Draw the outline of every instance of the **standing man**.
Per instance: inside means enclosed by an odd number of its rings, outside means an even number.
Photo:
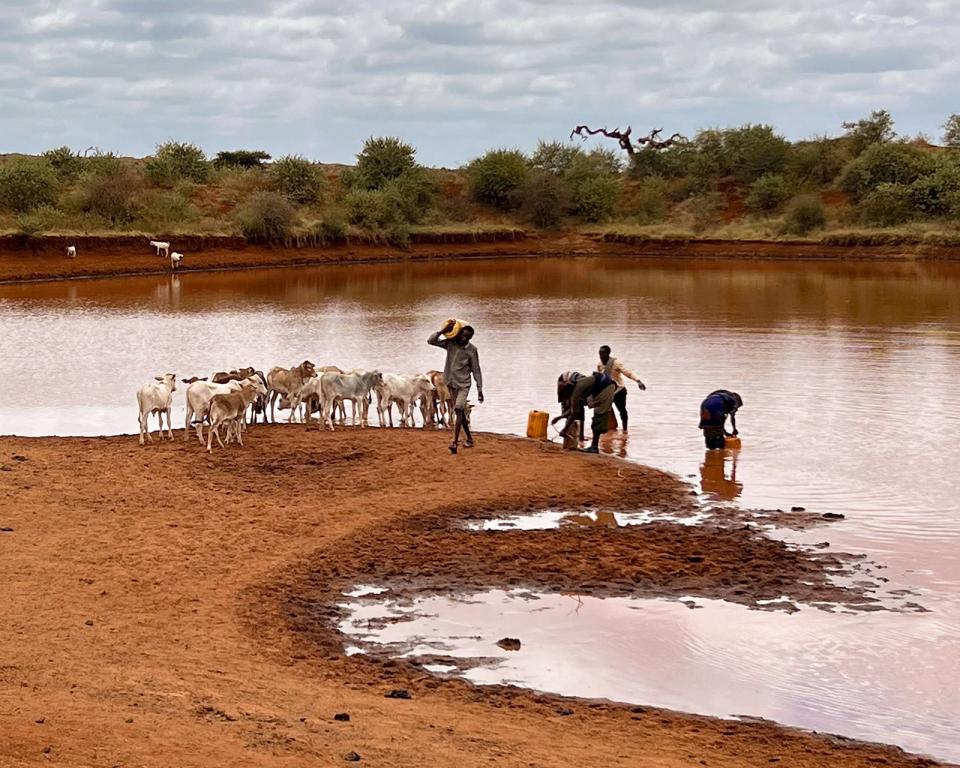
[[[716,390],[708,395],[701,403],[699,428],[703,431],[706,449],[725,449],[727,435],[732,437],[738,434],[735,416],[737,411],[743,404],[741,396],[737,393],[725,390]],[[725,427],[726,417],[730,415],[733,433],[727,433]]]
[[[616,385],[608,375],[602,372],[579,377],[572,384],[568,400],[561,417],[568,419],[564,431],[568,429],[572,420],[576,419],[578,414],[583,414],[585,406],[593,408],[594,413],[591,424],[592,433],[592,442],[590,447],[582,450],[588,453],[599,453],[599,442],[601,435],[608,431]],[[564,376],[558,383],[558,396],[563,394]],[[571,386],[569,380],[565,386]]]
[[[465,434],[464,448],[470,448],[474,445],[468,419],[465,412],[471,381],[471,373],[477,385],[479,402],[484,403],[482,377],[477,349],[471,342],[474,332],[473,326],[465,325],[453,339],[441,338],[441,336],[451,332],[456,322],[452,318],[440,331],[434,333],[428,338],[427,343],[447,350],[443,378],[453,400],[456,419],[453,442],[448,448],[453,455],[457,453],[461,429]]]
[[[623,381],[624,377],[636,381],[641,391],[646,389],[644,384],[635,373],[625,367],[619,359],[611,357],[611,350],[608,345],[600,346],[599,353],[600,362],[597,367],[598,371],[606,374],[613,380],[617,387],[613,402],[619,413],[623,431],[626,432],[628,427],[628,415],[626,405],[627,392]]]

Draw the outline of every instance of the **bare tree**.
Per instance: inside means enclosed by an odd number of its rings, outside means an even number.
[[[642,147],[655,150],[664,149],[674,145],[689,141],[679,133],[675,133],[667,139],[661,141],[659,137],[663,129],[653,129],[647,136],[632,138],[632,129],[629,125],[623,132],[617,129],[611,131],[604,128],[592,129],[586,125],[577,125],[570,134],[571,140],[575,134],[584,140],[591,136],[599,134],[618,141],[620,147],[632,156]]]

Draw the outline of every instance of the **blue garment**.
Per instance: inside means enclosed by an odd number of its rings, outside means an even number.
[[[723,428],[727,415],[736,411],[742,404],[742,399],[738,394],[724,390],[717,390],[708,395],[701,404],[699,429],[714,427]]]

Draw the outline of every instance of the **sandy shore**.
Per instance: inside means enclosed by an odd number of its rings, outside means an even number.
[[[459,233],[434,237],[418,237],[407,250],[368,244],[345,244],[322,247],[276,248],[249,245],[242,238],[193,236],[174,239],[174,248],[186,254],[180,272],[268,267],[403,261],[460,260],[541,256],[627,256],[640,259],[829,260],[909,261],[919,259],[954,260],[960,258],[960,248],[929,246],[838,246],[807,242],[711,240],[682,241],[592,237],[576,233],[493,233],[478,235]],[[155,256],[146,237],[121,236],[111,237],[45,237],[29,242],[18,236],[0,237],[0,283],[170,273],[169,260]],[[71,243],[77,246],[78,255],[74,260],[65,258],[65,247]]]
[[[138,446],[135,438],[0,438],[0,703],[0,764],[91,766],[309,766],[342,764],[350,751],[379,766],[765,765],[845,766],[934,764],[889,748],[804,733],[767,723],[733,722],[605,703],[566,700],[511,688],[476,688],[462,682],[437,680],[408,665],[343,655],[335,624],[339,591],[357,580],[387,579],[411,589],[514,584],[592,592],[690,593],[750,600],[785,591],[799,599],[816,597],[828,561],[786,553],[782,545],[741,529],[718,535],[670,523],[633,529],[563,531],[504,537],[496,548],[453,524],[462,518],[555,503],[619,503],[683,511],[689,509],[688,489],[669,475],[605,458],[587,458],[524,440],[482,435],[477,448],[454,459],[445,452],[446,435],[419,431],[305,432],[299,426],[255,427],[245,448],[205,455],[195,441]],[[409,701],[384,698],[395,687],[411,691]],[[337,712],[350,713],[350,722],[333,721]]]

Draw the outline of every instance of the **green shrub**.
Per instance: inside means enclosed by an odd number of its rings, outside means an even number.
[[[943,139],[944,145],[955,149],[960,148],[960,114],[954,113],[950,115],[942,126],[944,130]]]
[[[768,174],[757,179],[750,187],[750,191],[746,199],[746,208],[755,213],[769,213],[778,210],[785,202],[789,196],[786,184],[781,175]]]
[[[435,185],[427,177],[422,168],[417,167],[406,171],[385,184],[380,190],[396,198],[400,207],[403,220],[412,224],[420,223],[431,208],[435,200],[437,192]]]
[[[861,201],[858,206],[858,214],[865,223],[875,226],[894,226],[905,223],[916,217],[916,211],[910,201],[909,186],[898,183],[882,183],[873,188]]]
[[[130,223],[139,213],[139,195],[142,189],[142,179],[131,167],[105,160],[93,167],[93,171],[87,170],[81,177],[75,188],[74,197],[77,207],[83,212],[103,219],[114,224]]]
[[[756,125],[748,124],[741,127],[723,131],[724,157],[728,165],[727,171],[741,183],[747,185],[764,176],[783,174],[790,148],[790,144],[769,125]]]
[[[785,211],[782,229],[783,234],[798,235],[805,235],[817,229],[823,228],[826,223],[826,217],[823,205],[818,195],[804,194],[792,198]]]
[[[259,168],[263,167],[263,163],[271,159],[271,155],[265,151],[259,150],[236,150],[232,151],[224,151],[218,152],[212,163],[215,168]]]
[[[220,201],[230,207],[235,207],[243,203],[254,193],[270,189],[270,181],[264,169],[256,167],[250,168],[238,167],[223,167],[215,170],[212,181],[215,185],[219,194]]]
[[[337,209],[333,209],[325,212],[321,221],[315,226],[315,231],[320,240],[325,243],[336,242],[342,242],[346,240],[349,228],[347,219],[344,212]]]
[[[83,159],[66,145],[43,153],[42,157],[48,161],[54,169],[60,182],[71,183],[77,179],[83,168]]]
[[[552,228],[557,226],[568,212],[570,205],[570,187],[563,178],[547,171],[535,170],[527,174],[518,192],[518,199],[521,214],[537,228]]]
[[[856,121],[841,123],[846,131],[845,136],[855,158],[872,146],[892,142],[896,137],[893,129],[894,121],[887,110],[876,110],[867,117]]]
[[[704,192],[691,198],[686,204],[686,209],[692,217],[692,228],[695,233],[701,233],[715,226],[719,221],[719,215],[723,200],[723,196],[718,192]]]
[[[676,144],[661,150],[645,148],[634,153],[630,159],[630,166],[628,170],[630,177],[638,180],[654,177],[670,179],[675,179],[692,175],[699,151],[693,142]]]
[[[242,234],[248,239],[255,242],[282,243],[292,236],[297,220],[296,210],[285,195],[272,191],[262,191],[254,194],[236,211],[235,217]]]
[[[621,187],[617,178],[606,175],[596,175],[578,181],[573,188],[573,211],[576,216],[585,222],[596,223],[604,221],[610,218],[616,209],[619,200]]]
[[[955,211],[955,202],[960,192],[960,164],[952,158],[938,160],[932,173],[922,176],[909,185],[908,195],[911,206],[919,213],[932,217],[952,215]]]
[[[530,159],[530,166],[535,169],[561,175],[565,174],[569,170],[575,159],[585,154],[581,148],[573,145],[557,141],[546,142],[541,139]]]
[[[82,158],[82,173],[89,175],[104,175],[117,174],[124,170],[127,166],[117,155],[112,152],[103,152],[97,149],[93,155]]]
[[[664,179],[657,177],[651,177],[640,184],[629,187],[627,192],[623,195],[620,207],[622,215],[635,219],[638,224],[645,225],[663,221],[667,213],[668,195],[668,184]]]
[[[469,189],[472,197],[479,202],[503,209],[510,209],[517,206],[517,192],[526,178],[529,169],[526,157],[518,150],[497,149],[489,151],[482,156],[471,161],[466,168]]]
[[[830,183],[839,175],[848,159],[848,156],[840,142],[826,137],[818,137],[808,141],[802,141],[792,145],[786,164],[785,174],[797,185],[810,184],[821,186]]]
[[[200,212],[186,193],[180,189],[169,190],[164,189],[147,191],[141,198],[141,203],[137,216],[144,230],[155,232],[171,232],[183,229],[197,223],[201,219]]]
[[[0,207],[16,213],[29,212],[42,205],[52,205],[57,199],[57,175],[51,163],[46,158],[21,157],[12,159],[0,166]]]
[[[286,197],[291,203],[299,205],[312,204],[321,200],[325,191],[326,179],[318,165],[300,156],[286,155],[273,162],[270,166],[268,172],[270,188]]]
[[[370,137],[365,141],[361,152],[357,154],[355,167],[347,179],[350,186],[354,186],[361,189],[374,190],[383,188],[386,184],[414,171],[417,167],[415,159],[415,148],[396,137]]]
[[[840,187],[855,200],[859,200],[880,184],[896,184],[909,185],[922,176],[932,172],[935,168],[935,161],[929,153],[917,147],[901,143],[874,143],[846,166],[839,181]]]
[[[191,143],[169,141],[158,145],[153,156],[147,159],[145,166],[145,178],[151,185],[170,187],[181,181],[190,181],[203,184],[208,178],[210,166],[202,149]]]
[[[348,219],[350,223],[368,232],[378,232],[405,223],[402,203],[394,192],[390,190],[377,190],[355,189],[348,193],[344,199]]]

